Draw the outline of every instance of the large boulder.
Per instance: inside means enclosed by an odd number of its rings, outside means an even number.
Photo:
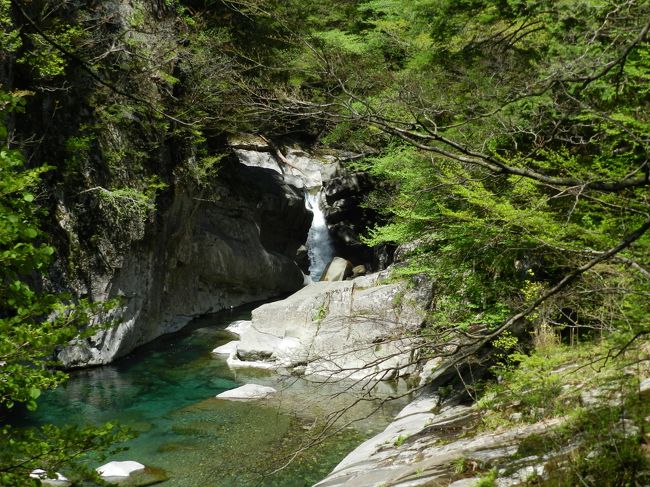
[[[552,465],[556,459],[551,455],[529,456],[525,457],[516,455],[520,444],[526,439],[534,436],[540,438],[564,422],[563,418],[556,418],[532,424],[524,424],[501,429],[497,432],[480,430],[477,425],[480,414],[479,408],[457,404],[452,401],[446,404],[434,395],[423,395],[404,408],[385,430],[362,444],[345,457],[325,479],[314,487],[374,487],[381,485],[409,487],[439,485],[465,487],[477,485],[480,480],[478,472],[473,471],[479,468],[488,471],[491,467],[499,470],[499,480],[495,485],[503,486],[526,485],[526,480],[535,474],[544,481],[548,472],[546,465]],[[457,471],[460,464],[468,471]],[[469,482],[465,482],[467,475],[472,477]]]
[[[334,257],[325,268],[320,279],[322,281],[340,281],[344,280],[352,275],[353,267],[351,262],[345,259],[338,257]]]
[[[136,472],[144,470],[145,466],[135,461],[112,461],[95,469],[99,475],[104,478],[122,478],[127,477]]]
[[[432,295],[419,289],[409,289],[406,282],[384,282],[383,275],[375,274],[348,281],[318,282],[308,286],[284,300],[266,304],[253,311],[251,325],[242,330],[237,349],[228,363],[239,366],[269,364],[279,368],[296,368],[309,375],[356,379],[389,379],[407,375],[414,370],[412,350],[414,339],[409,337],[420,327]]]

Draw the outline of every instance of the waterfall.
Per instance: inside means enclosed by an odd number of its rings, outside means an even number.
[[[312,281],[319,281],[325,268],[334,256],[334,250],[325,219],[325,217],[320,206],[320,199],[321,195],[320,191],[313,193],[306,191],[305,196],[305,203],[307,208],[313,212],[313,218],[311,227],[308,234],[307,242],[308,254],[310,263],[309,272]]]

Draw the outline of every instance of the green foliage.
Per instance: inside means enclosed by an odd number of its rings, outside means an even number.
[[[0,53],[0,60],[1,60],[10,53],[14,53],[21,47],[22,43],[19,34],[19,30],[15,28],[11,13],[11,0],[0,0]]]
[[[490,388],[481,403],[486,413],[482,420],[490,428],[511,424],[506,417],[513,409],[521,411],[525,420],[562,416],[564,420],[559,427],[529,437],[520,442],[515,458],[528,458],[535,456],[558,457],[548,468],[551,483],[558,486],[589,485],[617,486],[622,485],[644,485],[648,480],[649,459],[644,451],[641,438],[650,409],[649,402],[638,394],[638,379],[633,375],[621,373],[621,364],[632,363],[642,377],[648,373],[647,366],[640,366],[648,356],[638,344],[610,364],[606,354],[611,352],[613,343],[604,343],[598,346],[582,346],[569,351],[560,346],[551,354],[523,359],[522,367],[504,376],[497,389]],[[578,397],[582,394],[594,398],[587,405]],[[526,413],[532,408],[537,412],[537,416]],[[553,376],[548,380],[544,380],[543,375]]]
[[[143,225],[146,220],[155,209],[155,199],[158,192],[166,188],[166,184],[161,182],[158,178],[153,177],[146,181],[144,191],[128,187],[109,190],[99,187],[95,189],[100,200],[112,219],[115,225],[119,226],[130,221],[136,221],[139,225]]]
[[[324,302],[316,311],[313,317],[313,320],[317,321],[321,321],[325,318],[326,318],[329,311],[328,307]]]
[[[486,474],[481,476],[481,478],[475,483],[476,487],[496,487],[497,469],[492,469]]]
[[[401,447],[409,437],[409,435],[400,435],[393,441],[393,445],[397,447]]]
[[[320,83],[327,87],[332,75],[345,92],[331,85],[328,100],[343,108],[332,119],[325,141],[353,148],[375,147],[379,154],[354,165],[354,169],[367,171],[380,183],[367,202],[389,222],[369,229],[364,243],[402,245],[400,274],[429,274],[436,284],[435,298],[426,333],[433,338],[440,328],[495,328],[516,312],[532,304],[565,275],[617,243],[647,218],[647,188],[598,192],[587,185],[592,181],[624,181],[645,171],[647,156],[647,90],[650,80],[648,44],[637,39],[650,12],[646,3],[590,2],[511,2],[424,0],[412,2],[373,0],[357,4],[346,20],[338,18],[313,26],[322,42],[322,59],[307,52],[299,58],[306,71],[317,72],[314,62],[328,74],[321,74]],[[642,329],[649,307],[641,297],[649,289],[646,280],[624,263],[635,260],[645,266],[650,240],[646,235],[620,256],[624,259],[601,264],[530,313],[526,318],[540,331],[544,326],[568,324],[610,331],[622,328]],[[571,178],[576,184],[558,187],[535,178],[503,174],[498,165],[537,172],[549,178]],[[487,170],[475,160],[487,161],[498,169]],[[338,45],[337,55],[327,48]]]
[[[470,467],[469,463],[467,459],[463,457],[459,457],[459,458],[455,460],[452,464],[453,470],[455,474],[462,474],[466,472]]]
[[[64,54],[39,34],[27,34],[29,48],[18,58],[17,62],[27,65],[33,69],[37,76],[44,78],[51,78],[63,75],[68,64],[68,60]],[[51,27],[49,34],[56,39],[57,43],[67,50],[72,50],[72,48],[80,39],[83,35],[83,31],[80,27],[60,24],[56,24]]]
[[[79,334],[79,328],[86,325],[90,314],[98,312],[100,307],[84,301],[72,302],[68,296],[44,292],[38,289],[38,276],[45,272],[55,251],[39,227],[39,218],[43,212],[37,204],[41,176],[49,167],[26,168],[23,156],[4,141],[0,150],[0,304],[0,415],[9,415],[21,404],[31,411],[37,407],[37,400],[44,390],[55,388],[65,380],[66,374],[53,368],[56,364],[51,357],[56,347],[65,344]],[[81,453],[104,449],[115,440],[124,439],[125,432],[111,424],[100,429],[56,428],[49,426],[28,430],[13,428],[3,422],[0,426],[0,440],[5,447],[0,454],[0,484],[5,485],[25,485],[30,472],[38,467],[50,471],[65,466],[78,468]],[[22,102],[10,94],[0,93],[0,122],[4,128],[4,118],[10,109],[20,109]]]
[[[200,186],[207,186],[216,178],[221,168],[221,162],[225,155],[226,154],[208,155],[200,150],[196,157],[191,158],[185,165],[187,174],[192,181]]]
[[[564,437],[579,437],[582,441],[581,447],[571,455],[570,467],[562,485],[571,486],[577,483],[596,484],[604,486],[643,485],[650,481],[650,460],[641,445],[642,440],[640,427],[650,411],[646,401],[640,401],[632,396],[632,400],[625,403],[624,407],[606,407],[596,410],[589,410],[575,416],[572,423],[560,434]]]

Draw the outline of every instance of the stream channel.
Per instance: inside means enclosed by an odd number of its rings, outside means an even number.
[[[139,436],[127,443],[128,449],[105,460],[133,460],[163,470],[168,480],[159,485],[197,487],[203,486],[228,487],[269,486],[295,487],[311,485],[326,476],[343,457],[363,440],[382,430],[405,402],[385,404],[369,418],[355,423],[321,444],[308,450],[286,468],[272,475],[267,474],[286,462],[308,437],[314,420],[351,402],[355,394],[332,395],[341,391],[342,384],[318,384],[294,377],[288,378],[273,373],[248,369],[230,370],[224,359],[213,356],[210,350],[233,339],[224,329],[231,321],[250,318],[252,305],[195,320],[180,332],[162,337],[108,366],[73,372],[65,385],[42,396],[38,409],[25,418],[28,423],[79,424],[99,424],[116,421],[137,431]],[[272,386],[280,391],[275,398],[260,402],[237,402],[214,399],[216,394],[249,382]],[[364,417],[377,407],[377,401],[364,402],[353,413]]]

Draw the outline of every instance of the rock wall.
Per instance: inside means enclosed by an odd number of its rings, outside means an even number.
[[[112,271],[92,275],[92,286],[95,299],[121,298],[122,305],[111,314],[121,322],[118,326],[98,333],[91,338],[61,351],[59,357],[67,367],[104,364],[163,334],[178,330],[195,316],[295,291],[303,285],[304,276],[289,255],[278,252],[279,248],[295,250],[307,233],[310,217],[305,209],[301,192],[285,183],[272,171],[232,163],[228,168],[229,176],[206,192],[185,186],[176,188],[170,207],[158,217],[159,222],[142,241],[135,243],[119,260],[119,264]],[[264,245],[264,239],[270,239],[276,244],[270,247]],[[267,227],[273,221],[272,230]]]
[[[105,316],[96,316],[93,321],[112,324],[89,338],[57,353],[66,367],[105,364],[164,333],[173,332],[198,315],[295,291],[303,285],[304,277],[294,261],[298,248],[305,242],[312,215],[304,207],[303,191],[273,170],[243,164],[228,147],[224,128],[212,127],[210,136],[202,133],[201,115],[193,112],[192,101],[182,97],[192,88],[187,81],[203,74],[192,71],[200,58],[190,58],[187,24],[173,3],[160,0],[108,0],[100,2],[63,2],[49,13],[37,3],[24,2],[24,10],[45,33],[70,37],[76,61],[51,47],[16,9],[15,24],[21,28],[24,49],[0,55],[0,83],[4,88],[31,92],[24,113],[16,113],[10,121],[14,140],[33,164],[51,164],[39,202],[50,211],[43,224],[57,250],[56,261],[41,287],[97,302],[117,298],[120,303]],[[38,64],[18,59],[43,43],[46,60],[59,58],[60,71],[43,73]]]
[[[323,189],[325,204],[324,210],[337,255],[349,260],[355,265],[365,265],[368,270],[382,270],[392,263],[392,256],[394,249],[384,246],[372,248],[361,242],[361,237],[373,223],[378,221],[378,215],[371,209],[364,206],[367,196],[376,188],[376,183],[367,173],[355,172],[347,169],[344,164],[339,164],[334,174],[324,182]]]

